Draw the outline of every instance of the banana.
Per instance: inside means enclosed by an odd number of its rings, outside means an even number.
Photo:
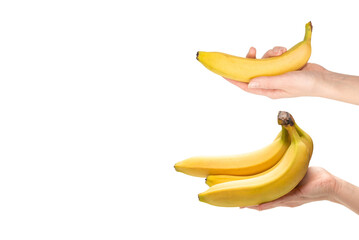
[[[212,186],[221,183],[238,180],[242,180],[252,178],[258,177],[268,173],[269,172],[274,170],[279,163],[279,162],[271,168],[265,171],[258,174],[245,176],[224,175],[208,175],[205,181],[207,185],[211,187]],[[294,123],[295,128],[302,140],[306,145],[307,146],[310,157],[312,156],[313,148],[313,142],[311,137],[296,124],[298,123]]]
[[[208,175],[205,180],[205,183],[210,187],[221,183],[233,181],[240,180],[248,179],[258,177],[263,175],[266,174],[274,169],[279,162],[271,168],[263,172],[253,175],[242,176],[228,175]]]
[[[249,82],[252,78],[262,76],[270,76],[279,75],[290,71],[294,71],[303,67],[309,59],[311,55],[311,45],[312,25],[309,21],[305,26],[305,39],[297,44],[280,56],[262,59],[256,59],[244,58],[219,52],[209,52],[197,51],[197,60],[203,64],[207,68],[211,71],[226,78],[243,82]]]
[[[269,145],[259,150],[243,154],[226,156],[199,156],[186,159],[175,164],[175,170],[192,176],[202,177],[206,177],[209,175],[217,175],[221,174],[228,175],[253,175],[265,171],[275,165],[282,157],[288,148],[290,143],[288,134],[286,129],[282,126],[282,130],[279,137],[278,137]]]
[[[294,125],[294,121],[292,123],[285,126],[289,134],[291,143],[283,157],[273,169],[267,173],[257,177],[248,179],[226,182],[215,185],[211,187],[206,191],[199,194],[198,196],[200,201],[216,206],[229,207],[242,207],[255,205],[274,200],[290,192],[302,179],[305,176],[309,163],[311,157],[310,150],[298,133]]]

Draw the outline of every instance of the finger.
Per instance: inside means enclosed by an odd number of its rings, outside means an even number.
[[[301,205],[303,200],[300,195],[300,193],[297,189],[293,189],[292,191],[281,197],[269,202],[263,203],[257,206],[259,211],[264,210],[265,210],[277,207],[293,207]]]
[[[251,89],[245,86],[243,90],[250,93],[258,95],[260,95],[268,97],[272,99],[277,99],[287,97],[287,93],[285,91],[278,89]]]
[[[253,206],[249,206],[245,208],[247,208],[259,211],[261,211],[273,208],[282,206],[282,205],[275,202],[267,202],[269,203],[264,203],[259,205]]]
[[[274,55],[273,50],[274,49],[272,49],[268,50],[263,56],[262,59],[268,58],[273,56]]]
[[[274,201],[261,204],[258,206],[258,210],[263,211],[261,210],[266,210],[278,207],[284,206],[283,202],[279,200],[274,200]]]
[[[287,194],[275,200],[257,205],[245,207],[247,208],[256,210],[260,211],[270,209],[277,207],[296,207],[308,202],[301,198],[300,191],[299,191],[295,188]]]
[[[288,50],[284,47],[274,47],[274,48],[269,50],[264,54],[262,58],[268,58],[272,57],[279,56]]]
[[[250,58],[255,59],[256,57],[256,49],[253,47],[251,47],[248,52],[246,56],[246,58]]]
[[[245,91],[253,94],[260,95],[266,95],[268,91],[264,91],[268,89],[254,88],[253,89],[248,87],[248,83],[238,81],[225,78],[228,81],[234,85],[235,85]]]
[[[277,207],[285,206],[286,201],[285,197],[284,199],[282,198],[278,198],[278,199],[258,205],[258,210],[265,210]]]
[[[285,47],[277,46],[273,48],[274,53],[279,54],[277,53],[281,53],[281,54],[287,51],[287,49]]]
[[[260,95],[268,97],[272,99],[277,99],[287,97],[288,94],[283,90],[277,89],[268,89],[254,88],[250,88],[248,87],[248,83],[246,83],[225,78],[228,81],[234,85],[249,93]]]
[[[261,95],[265,96],[269,98],[274,99],[286,98],[290,97],[288,93],[286,91],[279,89],[263,89]]]
[[[257,205],[245,207],[247,208],[256,210],[260,211],[274,208],[279,207],[293,207],[301,205],[297,198],[296,197],[289,193],[289,194],[283,196],[275,200]]]
[[[248,86],[248,88],[253,89],[283,89],[283,87],[285,83],[284,78],[285,80],[285,76],[279,75],[277,76],[265,76],[253,78],[249,83]]]
[[[259,204],[259,208],[263,210],[267,209],[281,206],[286,207],[294,207],[302,205],[305,201],[302,196],[300,191],[296,188],[294,189],[285,195],[273,201],[261,204],[260,206]]]

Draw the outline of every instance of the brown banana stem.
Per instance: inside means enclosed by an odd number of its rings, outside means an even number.
[[[277,119],[278,119],[278,124],[283,126],[287,126],[288,125],[293,126],[295,122],[294,118],[293,117],[290,113],[283,111],[279,111]]]

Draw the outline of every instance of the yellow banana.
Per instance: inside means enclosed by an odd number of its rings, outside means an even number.
[[[242,176],[228,175],[208,175],[205,181],[206,184],[210,187],[221,183],[233,181],[240,180],[248,179],[258,177],[262,175],[266,174],[274,169],[279,163],[279,162],[271,168],[263,172],[253,175]]]
[[[310,150],[301,138],[293,125],[287,124],[286,128],[289,134],[291,142],[289,147],[283,157],[272,171],[260,176],[253,178],[222,183],[210,187],[207,191],[203,192],[198,195],[200,201],[216,206],[229,207],[242,207],[255,205],[274,200],[290,192],[302,179],[305,175],[310,161]]]
[[[264,171],[275,165],[282,157],[289,146],[289,137],[286,129],[282,126],[282,130],[279,137],[278,137],[269,145],[259,150],[244,154],[225,156],[199,156],[186,159],[175,164],[175,170],[192,176],[202,177],[206,177],[211,174],[212,175],[224,174],[227,175],[253,175]]]
[[[279,163],[279,162],[271,168],[263,172],[253,175],[244,176],[224,175],[208,175],[206,179],[206,184],[211,187],[212,186],[221,183],[238,180],[242,180],[246,179],[253,178],[266,174],[269,172],[274,170]],[[294,123],[294,126],[302,140],[306,145],[308,149],[311,158],[312,155],[313,149],[313,142],[310,136],[297,125],[297,123]]]
[[[226,78],[243,82],[249,82],[252,78],[260,76],[270,76],[279,75],[291,71],[297,70],[303,67],[309,59],[311,54],[311,44],[312,26],[311,22],[308,22],[305,27],[305,39],[297,44],[280,56],[262,59],[258,59],[244,58],[223,53],[217,52],[205,52],[201,51],[197,52],[197,59],[207,68],[211,71]]]

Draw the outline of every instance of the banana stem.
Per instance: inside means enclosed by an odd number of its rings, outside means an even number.
[[[311,41],[311,39],[312,31],[313,27],[311,22],[308,22],[305,27],[305,34],[304,41]]]
[[[279,111],[277,119],[278,119],[278,124],[283,126],[287,126],[288,125],[293,126],[295,123],[295,121],[293,117],[290,113],[283,111]]]

